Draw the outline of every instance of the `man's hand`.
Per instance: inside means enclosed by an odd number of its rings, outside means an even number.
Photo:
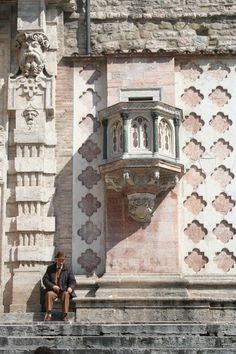
[[[73,291],[71,287],[68,287],[67,291],[69,294]]]
[[[57,293],[58,294],[60,290],[59,286],[55,285],[53,287],[53,291]]]

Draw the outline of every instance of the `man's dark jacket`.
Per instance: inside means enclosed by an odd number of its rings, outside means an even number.
[[[75,297],[76,295],[74,291],[76,285],[76,281],[74,276],[71,270],[64,265],[66,264],[64,264],[60,274],[58,286],[59,286],[61,291],[67,291],[68,287],[72,288],[73,292],[71,293],[71,297]],[[43,283],[47,291],[49,291],[53,290],[53,286],[57,285],[56,282],[57,263],[54,263],[48,267],[43,277]]]

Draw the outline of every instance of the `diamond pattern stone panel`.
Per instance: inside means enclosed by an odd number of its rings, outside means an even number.
[[[101,102],[101,98],[93,89],[89,88],[84,92],[83,92],[81,96],[79,97],[80,103],[81,104],[85,107],[86,107],[88,112],[92,112],[94,108],[98,103],[100,100]]]
[[[87,140],[86,142],[82,144],[82,145],[78,150],[79,154],[81,154],[83,158],[85,158],[88,162],[92,162],[94,158],[95,160],[97,157],[101,152],[100,148],[91,140]]]
[[[87,274],[91,274],[96,270],[97,266],[101,263],[101,258],[97,255],[96,251],[95,253],[92,249],[87,249],[86,251],[82,253],[80,257],[78,257],[77,262],[82,266],[80,267],[84,268]]]
[[[206,176],[206,174],[200,169],[197,166],[193,165],[192,165],[189,170],[188,169],[185,175],[185,179],[188,184],[189,184],[195,189],[205,180]]]
[[[183,119],[182,125],[186,130],[187,131],[193,134],[195,134],[199,131],[200,131],[202,127],[203,127],[205,123],[204,122],[201,118],[200,116],[193,112],[192,112],[187,116],[185,116],[184,121]]]
[[[84,67],[83,68],[79,73],[80,75],[86,83],[86,84],[90,85],[92,84],[101,77],[101,72],[98,68],[93,65],[89,64]]]
[[[89,131],[89,127],[91,126],[90,130],[91,132],[90,134],[97,132],[98,129],[100,128],[101,124],[98,120],[98,118],[93,116],[92,114],[89,114],[82,118],[82,119],[79,123],[81,129],[85,129]]]
[[[200,196],[196,193],[194,192],[184,201],[184,205],[189,211],[195,215],[199,214],[204,208],[207,204],[204,200],[202,196]]]
[[[202,270],[208,262],[209,261],[208,259],[204,254],[204,252],[202,252],[198,249],[196,248],[187,254],[189,255],[185,257],[185,262],[194,272],[198,272]]]
[[[83,184],[86,188],[91,189],[94,185],[98,184],[97,183],[101,178],[101,176],[96,172],[98,171],[94,170],[91,166],[89,166],[84,170],[83,170],[81,174],[78,176],[78,180],[82,182],[82,186]]]
[[[226,193],[221,193],[220,195],[216,197],[212,204],[216,211],[222,213],[222,214],[226,214],[230,211],[231,211],[234,206],[235,206],[235,202],[234,202],[229,195],[228,197]]]
[[[204,97],[199,90],[194,87],[188,87],[190,88],[186,89],[181,97],[184,103],[190,107],[195,107],[200,104]]]
[[[233,238],[236,233],[236,229],[234,228],[232,224],[228,223],[226,220],[222,220],[219,224],[218,223],[214,229],[213,228],[213,233],[216,237],[219,240],[224,243],[228,243]]]
[[[203,72],[202,68],[197,64],[193,62],[192,62],[185,64],[181,65],[181,71],[185,79],[193,80],[194,81],[198,79],[201,75]]]
[[[219,62],[214,62],[216,63],[211,63],[209,68],[208,71],[210,75],[214,78],[219,80],[220,81],[227,77],[228,75],[231,71],[228,66],[223,63]]]
[[[231,99],[231,95],[228,93],[227,89],[225,89],[221,86],[219,86],[212,90],[212,91],[209,95],[209,99],[216,105],[219,107],[223,107],[226,103],[227,104],[230,99]]]
[[[225,248],[220,251],[222,252],[217,252],[215,258],[214,256],[214,261],[217,265],[218,268],[225,272],[229,272],[231,268],[233,268],[235,264],[236,260],[236,258],[233,253],[234,252],[231,252],[227,249]]]
[[[197,243],[202,240],[204,239],[208,232],[207,231],[203,224],[196,220],[193,220],[191,224],[188,224],[187,228],[184,231],[185,233],[188,237],[191,240],[195,243]]]
[[[220,138],[220,139],[212,145],[211,149],[210,149],[212,153],[217,159],[222,160],[226,159],[232,153],[233,149],[233,147],[226,141],[222,138]]]
[[[229,119],[228,116],[221,112],[218,112],[210,121],[209,123],[212,128],[216,131],[223,134],[226,130],[227,131],[232,124],[232,120]]]
[[[95,197],[90,193],[89,193],[84,197],[83,197],[81,201],[78,203],[78,207],[81,208],[82,212],[83,212],[88,216],[92,216],[97,210],[97,209],[101,207],[101,203],[98,201],[96,197]]]
[[[183,149],[184,153],[192,160],[195,161],[199,159],[205,151],[205,149],[200,142],[199,142],[195,139],[191,139],[191,141],[187,143]]]
[[[230,183],[234,177],[234,175],[235,174],[231,173],[230,169],[228,169],[223,165],[221,165],[215,169],[212,174],[212,178],[213,177],[215,181],[217,181],[222,188],[224,188]]]
[[[95,240],[101,235],[101,231],[93,222],[89,221],[88,221],[83,225],[82,225],[81,229],[78,230],[78,234],[81,238],[83,240],[88,244],[90,244]]]

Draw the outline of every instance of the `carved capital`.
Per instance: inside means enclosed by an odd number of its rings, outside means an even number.
[[[156,201],[156,196],[155,194],[147,193],[134,193],[136,194],[131,194],[127,196],[128,198],[128,207],[129,215],[135,220],[139,222],[146,222],[150,221],[152,215],[155,209]]]
[[[19,52],[18,54],[19,64],[20,69],[22,74],[27,77],[35,77],[39,75],[43,70],[45,66],[45,51],[47,51],[49,47],[49,42],[47,37],[44,33],[38,32],[31,33],[26,31],[25,33],[21,33],[17,35],[16,40],[16,46]]]

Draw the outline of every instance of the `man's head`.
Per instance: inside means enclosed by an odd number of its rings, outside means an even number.
[[[63,266],[63,265],[65,261],[65,253],[62,251],[58,251],[55,257],[55,259],[58,267],[59,265],[59,267]]]

